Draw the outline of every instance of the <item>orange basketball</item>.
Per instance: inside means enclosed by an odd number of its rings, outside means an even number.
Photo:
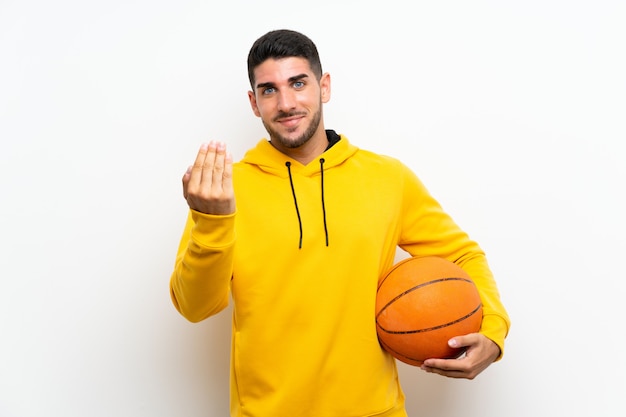
[[[482,305],[477,288],[467,273],[454,263],[438,257],[412,257],[399,262],[391,268],[379,283],[376,301],[376,322],[378,337],[382,347],[397,359],[408,364],[418,366],[427,358],[456,358],[463,353],[465,349],[455,349],[448,346],[448,340],[453,337],[477,332],[480,328],[482,320]]]

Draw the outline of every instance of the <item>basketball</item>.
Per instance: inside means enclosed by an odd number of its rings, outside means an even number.
[[[477,288],[467,273],[457,265],[443,258],[430,256],[428,257],[412,257],[396,263],[382,278],[378,286],[376,301],[376,325],[378,338],[382,347],[399,361],[419,367],[427,358],[457,358],[464,352],[463,348],[450,348],[447,341],[453,337],[478,332],[482,321],[482,304]]]

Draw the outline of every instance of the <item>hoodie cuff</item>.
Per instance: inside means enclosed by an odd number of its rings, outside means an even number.
[[[508,326],[505,320],[496,315],[488,315],[483,317],[483,320],[480,332],[482,334],[494,342],[500,349],[500,353],[495,361],[502,359],[504,352],[504,341],[508,333]]]
[[[191,209],[191,214],[194,224],[191,233],[192,241],[204,248],[221,248],[232,245],[235,240],[235,232],[234,228],[235,220],[235,213],[226,215],[213,215],[202,213]]]

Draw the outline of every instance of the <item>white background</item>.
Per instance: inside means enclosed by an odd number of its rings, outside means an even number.
[[[625,416],[624,283],[626,92],[626,2],[615,0],[443,1],[433,2],[362,1],[264,2],[156,1],[0,0],[0,417],[62,416],[67,417],[175,417],[226,416],[228,411],[229,310],[200,324],[190,324],[177,314],[169,299],[168,282],[186,213],[179,180],[202,142],[214,139],[226,141],[237,160],[266,133],[248,106],[246,56],[254,39],[271,29],[288,28],[302,31],[318,43],[325,71],[332,73],[333,97],[325,108],[326,126],[345,134],[356,145],[400,158],[413,168],[448,211],[485,248],[513,323],[504,359],[472,381],[444,379],[401,364],[401,376],[411,416]]]

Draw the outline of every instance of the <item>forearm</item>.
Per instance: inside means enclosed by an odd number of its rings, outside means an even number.
[[[230,282],[232,275],[234,236],[234,215],[220,216],[210,216],[191,211],[180,243],[174,269],[170,281],[170,291],[173,304],[180,313],[190,321],[197,322],[217,313],[222,310],[228,305]]]
[[[470,276],[478,289],[483,307],[483,319],[480,332],[497,344],[500,349],[500,354],[497,359],[501,358],[504,352],[504,341],[508,333],[510,322],[508,314],[500,298],[500,295],[493,275],[487,263],[486,257],[481,253],[479,253],[466,260],[462,260],[459,264]]]

